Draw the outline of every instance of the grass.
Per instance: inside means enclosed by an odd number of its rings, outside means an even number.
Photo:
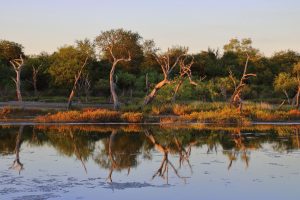
[[[101,108],[91,108],[79,110],[64,111],[37,110],[10,108],[8,107],[0,108],[0,120],[15,119],[33,119],[38,122],[120,122],[137,123],[146,122],[175,123],[180,123],[195,122],[199,123],[236,124],[247,124],[254,121],[263,122],[274,122],[293,121],[300,120],[300,111],[294,109],[290,106],[284,106],[279,109],[277,105],[265,103],[260,103],[246,102],[243,106],[243,111],[241,112],[234,108],[230,108],[227,102],[216,102],[212,103],[204,102],[191,102],[187,103],[154,104],[142,107],[138,104],[133,104],[123,105],[121,110],[117,111]]]
[[[135,113],[127,112],[123,113],[116,111],[105,109],[86,109],[79,111],[80,110],[70,111],[64,111],[53,114],[35,117],[37,118],[34,119],[38,122],[124,122],[137,123],[142,122],[143,118],[143,117],[142,113]]]

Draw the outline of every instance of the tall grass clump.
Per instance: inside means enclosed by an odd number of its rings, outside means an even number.
[[[54,114],[36,117],[36,121],[41,122],[89,122],[87,121],[96,122],[114,122],[121,121],[120,115],[121,115],[119,112],[106,109],[86,109],[82,111],[71,111],[59,112]]]

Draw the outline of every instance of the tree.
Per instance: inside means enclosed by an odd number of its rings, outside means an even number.
[[[49,68],[49,72],[52,76],[55,84],[59,86],[66,85],[70,87],[71,91],[68,100],[68,108],[71,108],[72,100],[75,94],[77,88],[78,82],[82,74],[86,72],[85,68],[88,63],[88,59],[92,60],[95,54],[94,51],[94,47],[89,40],[86,39],[82,41],[76,41],[76,46],[71,45],[60,48],[53,56],[53,62]]]
[[[137,56],[141,51],[141,47],[140,43],[141,37],[138,33],[136,33],[122,29],[114,29],[102,32],[99,36],[97,36],[95,40],[96,44],[100,49],[102,53],[102,59],[109,59],[111,63],[111,68],[109,77],[110,85],[110,90],[113,100],[114,105],[114,109],[119,109],[120,105],[116,91],[115,86],[114,76],[117,65],[122,62],[129,62]]]
[[[20,44],[13,42],[5,40],[0,40],[0,60],[2,60],[6,62],[7,64],[12,60],[20,57],[20,55],[24,56],[23,50],[23,46]]]
[[[84,63],[81,66],[79,70],[75,76],[75,78],[72,90],[71,91],[68,100],[68,109],[70,109],[72,105],[72,100],[74,96],[77,89],[77,86],[82,74],[84,69],[87,64],[89,58],[91,58],[94,54],[94,48],[92,44],[91,44],[89,40],[86,39],[82,41],[76,41],[77,45],[79,59],[81,59],[85,57]]]
[[[247,60],[248,58],[248,62],[249,68],[262,57],[258,49],[252,47],[252,40],[249,38],[245,38],[240,40],[235,38],[236,39],[231,39],[228,44],[224,45],[223,50],[224,48],[224,53],[222,59],[223,67],[228,69],[229,68],[235,76],[242,76],[244,71],[244,67],[243,69],[244,64]]]
[[[251,73],[247,73],[247,69],[249,60],[249,55],[247,55],[247,59],[245,64],[243,74],[241,78],[239,83],[237,84],[233,75],[231,71],[230,73],[230,77],[233,82],[235,89],[231,97],[230,102],[230,106],[232,106],[232,105],[239,109],[239,111],[242,111],[242,103],[241,94],[246,84],[246,82],[244,82],[250,78],[248,77],[256,76],[256,74]]]
[[[19,59],[14,59],[10,61],[10,63],[12,66],[16,74],[16,78],[12,78],[15,83],[16,87],[16,90],[17,98],[20,103],[22,102],[21,87],[21,79],[20,81],[21,73],[22,69],[24,65],[24,61],[22,56],[21,54]]]
[[[160,66],[163,73],[163,80],[156,84],[152,91],[146,96],[144,101],[144,105],[146,105],[152,102],[156,95],[159,90],[170,82],[170,75],[174,69],[178,64],[180,59],[183,56],[187,54],[188,49],[184,47],[175,47],[167,50],[166,52],[158,54],[157,52],[158,50],[155,46],[154,42],[150,40],[151,41],[146,41],[144,45],[145,51],[148,54],[152,54],[155,58],[157,62]]]
[[[285,72],[283,72],[277,75],[274,81],[274,87],[275,91],[279,91],[284,93],[286,97],[289,104],[291,103],[290,100],[289,95],[289,91],[294,90],[297,86],[297,82],[296,78],[291,76],[292,75]]]
[[[188,55],[183,58],[183,56],[179,61],[180,70],[179,75],[179,80],[175,88],[172,101],[175,102],[177,93],[183,82],[186,77],[188,78],[191,85],[197,86],[197,83],[192,80],[192,73],[191,68],[194,63],[194,57],[191,58],[193,59],[189,62],[187,62]],[[202,81],[202,78],[201,79]]]
[[[23,57],[24,57],[23,49],[22,45],[17,43],[5,40],[0,40],[0,60],[8,65],[9,64],[12,66],[16,74],[16,78],[12,78],[15,83],[16,87],[16,92],[18,101],[22,103],[21,86],[21,79],[20,81],[21,73],[24,63]]]
[[[252,42],[251,38],[244,38],[240,40],[236,38],[232,39],[231,39],[228,44],[224,45],[224,47],[223,48],[225,53],[228,52],[232,52],[236,53],[241,57],[239,58],[246,58],[249,56],[252,58],[250,59],[254,59],[258,57],[259,55],[259,50],[252,47]],[[246,57],[245,57],[246,53],[248,56]],[[241,61],[243,61],[242,59]]]
[[[47,53],[43,52],[41,54],[29,57],[26,61],[25,68],[24,66],[25,72],[24,71],[26,77],[26,71],[28,76],[27,81],[33,86],[34,94],[35,97],[38,97],[38,85],[42,88],[42,86],[45,87],[47,86],[47,82],[49,79],[49,77],[47,75],[47,71],[50,65],[51,65],[51,61],[50,57]],[[39,85],[38,83],[42,82]],[[27,68],[27,72],[26,70]]]

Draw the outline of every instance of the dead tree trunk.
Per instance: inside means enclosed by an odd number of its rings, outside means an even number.
[[[185,62],[187,58],[187,55],[184,59],[180,59],[179,62],[180,70],[180,74],[179,81],[175,88],[172,100],[174,103],[176,100],[176,96],[183,82],[185,77],[187,76],[189,80],[191,85],[197,86],[197,83],[192,80],[191,68],[194,63],[194,57],[192,57],[192,61],[190,63],[186,64]]]
[[[234,84],[235,89],[231,97],[230,102],[230,107],[234,106],[235,107],[241,112],[242,110],[242,106],[243,102],[242,101],[241,94],[245,85],[246,85],[245,81],[249,79],[248,78],[252,76],[256,76],[256,74],[247,73],[247,69],[249,60],[249,56],[247,54],[247,58],[244,69],[243,74],[238,85],[237,85],[235,80],[231,71],[230,72],[230,77]]]
[[[68,99],[68,104],[67,108],[70,109],[72,105],[72,100],[75,94],[77,88],[78,82],[81,76],[83,70],[87,63],[88,59],[88,57],[86,57],[86,58],[83,65],[81,66],[80,70],[79,70],[77,75],[75,75],[75,79],[74,84]]]
[[[144,101],[144,105],[147,105],[152,102],[152,101],[155,97],[158,91],[164,86],[169,83],[168,79],[166,78],[160,82],[157,84],[156,84],[154,88],[149,95],[147,95]]]
[[[34,89],[34,96],[36,97],[38,96],[37,81],[37,76],[39,72],[41,65],[40,66],[36,68],[33,66],[32,67],[32,82]]]
[[[22,57],[22,55],[21,54],[19,59],[14,59],[10,61],[10,63],[13,67],[16,74],[16,78],[12,78],[15,83],[16,87],[16,92],[18,101],[21,103],[22,103],[21,86],[21,82],[20,78],[21,74],[21,71],[24,65],[24,61]]]
[[[160,89],[170,82],[169,80],[169,76],[173,70],[177,65],[182,56],[186,55],[187,51],[185,48],[181,55],[177,56],[177,57],[174,63],[172,65],[171,62],[172,62],[170,56],[171,58],[171,51],[169,50],[164,54],[159,56],[154,53],[152,54],[155,58],[158,63],[161,67],[162,71],[164,75],[164,79],[155,85],[154,89],[145,97],[144,101],[144,105],[147,105],[152,102],[152,101],[155,97]]]

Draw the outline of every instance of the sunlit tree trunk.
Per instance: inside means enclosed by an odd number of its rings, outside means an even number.
[[[120,107],[120,106],[117,94],[115,88],[114,75],[117,62],[114,62],[111,69],[110,74],[110,79],[109,77],[110,83],[110,90],[112,97],[115,111],[116,109],[117,111]]]
[[[155,97],[158,91],[164,86],[170,82],[165,78],[165,79],[160,82],[157,84],[156,85],[149,95],[147,95],[144,101],[144,105],[146,105],[152,102],[152,101]]]
[[[15,59],[11,61],[10,62],[13,67],[16,74],[16,78],[12,78],[15,83],[16,87],[16,92],[18,101],[21,103],[22,103],[21,86],[21,82],[20,78],[22,69],[24,65],[24,61],[21,54],[19,59]]]
[[[86,57],[84,64],[82,66],[79,71],[77,75],[75,75],[75,79],[72,90],[71,91],[70,95],[69,95],[67,108],[70,109],[72,106],[72,100],[75,94],[75,92],[77,88],[78,82],[81,76],[83,70],[87,63],[88,57]]]

